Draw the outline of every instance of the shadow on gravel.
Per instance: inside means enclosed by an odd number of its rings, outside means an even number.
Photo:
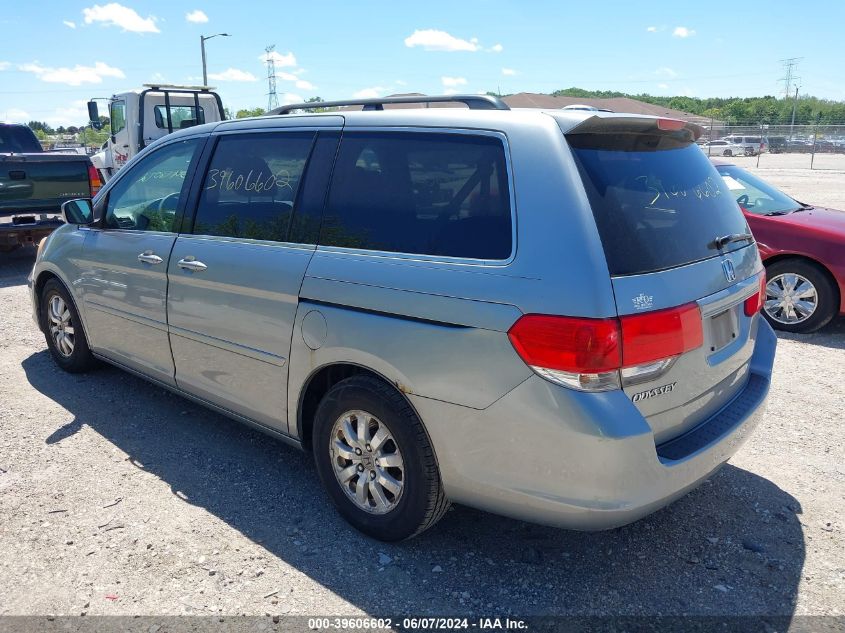
[[[0,252],[0,288],[3,288],[26,284],[28,275],[32,268],[35,260],[35,247],[23,247],[8,253]]]
[[[808,334],[798,334],[774,330],[779,339],[795,341],[811,345],[821,346],[836,349],[845,349],[845,317],[841,316],[835,318],[827,325],[820,330],[816,332]]]
[[[35,353],[22,363],[31,386],[72,412],[74,421],[53,431],[46,442],[59,443],[87,425],[128,454],[133,465],[156,475],[186,502],[206,509],[289,565],[295,567],[357,607],[373,615],[423,614],[500,615],[742,614],[793,615],[805,554],[798,501],[769,481],[729,464],[695,491],[668,508],[627,527],[600,533],[578,533],[524,523],[461,507],[454,507],[436,527],[407,543],[387,545],[363,537],[338,518],[320,487],[310,456],[113,368],[106,368],[85,376],[70,376],[56,369],[47,352]]]

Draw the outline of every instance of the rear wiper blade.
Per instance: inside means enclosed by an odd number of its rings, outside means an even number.
[[[729,234],[715,238],[711,243],[711,247],[719,249],[730,243],[741,241],[753,241],[753,235],[750,233],[737,233],[735,234]]]

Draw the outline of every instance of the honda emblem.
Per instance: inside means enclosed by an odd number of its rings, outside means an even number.
[[[732,282],[736,280],[736,275],[735,270],[733,264],[730,260],[723,260],[722,265],[723,271],[728,282]]]

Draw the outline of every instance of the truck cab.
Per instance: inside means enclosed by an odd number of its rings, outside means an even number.
[[[113,95],[109,100],[110,136],[102,150],[92,157],[92,161],[100,173],[102,181],[106,181],[128,161],[150,143],[172,132],[204,123],[224,120],[224,109],[219,95],[209,86],[186,86],[145,84],[143,88]],[[96,101],[89,101],[89,118],[95,123],[100,121]]]

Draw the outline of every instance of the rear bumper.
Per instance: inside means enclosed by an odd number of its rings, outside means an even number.
[[[769,388],[777,338],[761,317],[747,385],[717,413],[683,436],[657,447],[649,425],[622,391],[588,395],[560,387],[534,376],[482,412],[411,396],[428,430],[439,462],[447,495],[453,501],[519,519],[582,530],[608,529],[635,521],[682,496],[715,471],[736,452],[762,417]]]
[[[36,243],[65,223],[58,217],[30,223],[16,224],[12,222],[0,221],[0,246],[13,246],[17,244],[25,245],[34,242]]]

